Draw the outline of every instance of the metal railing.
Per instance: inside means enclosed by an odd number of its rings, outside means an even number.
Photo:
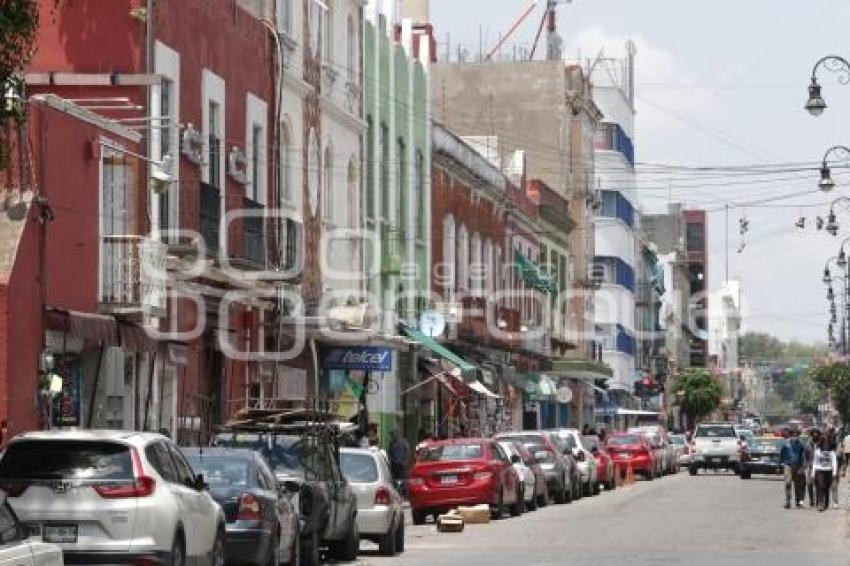
[[[101,238],[102,266],[100,302],[107,311],[119,314],[145,313],[155,315],[162,315],[165,311],[165,280],[163,275],[166,269],[167,246],[161,242],[137,235],[109,235]]]

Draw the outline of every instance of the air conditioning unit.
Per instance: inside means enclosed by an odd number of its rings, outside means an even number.
[[[234,146],[228,154],[228,167],[227,171],[229,176],[236,182],[242,185],[248,185],[248,162],[246,154],[239,147]]]
[[[193,124],[189,123],[184,130],[181,139],[181,153],[191,162],[197,165],[201,165],[203,158],[203,138],[201,133],[194,128]]]

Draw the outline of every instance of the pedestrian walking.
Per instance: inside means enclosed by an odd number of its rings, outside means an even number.
[[[847,470],[850,465],[850,433],[843,437],[843,454],[841,454],[844,461],[843,475],[846,476]]]
[[[804,460],[804,467],[806,488],[808,495],[809,506],[813,509],[816,505],[816,496],[813,467],[815,451],[821,439],[821,434],[819,429],[810,429],[809,436],[805,443]]]
[[[389,446],[389,457],[391,473],[400,493],[405,497],[407,496],[406,488],[407,472],[407,468],[410,452],[409,444],[399,430],[396,429],[392,431],[392,439]]]
[[[814,479],[816,488],[816,499],[819,511],[823,513],[829,506],[830,495],[833,479],[837,471],[837,459],[834,451],[830,450],[828,438],[822,437],[819,441],[814,453],[813,468]]]
[[[783,467],[785,484],[785,493],[786,499],[785,506],[786,510],[791,508],[791,498],[793,493],[796,508],[800,508],[805,497],[802,468],[804,464],[804,456],[805,448],[799,437],[799,432],[795,430],[791,431],[790,440],[784,443],[780,452],[780,462]]]
[[[835,428],[832,428],[827,438],[827,449],[831,452],[836,463],[831,480],[831,499],[833,508],[839,508],[839,488],[842,465],[842,458],[839,457],[839,454],[843,454],[843,450],[840,446],[842,440]]]

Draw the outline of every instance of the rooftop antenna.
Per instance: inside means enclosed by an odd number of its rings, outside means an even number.
[[[533,60],[544,26],[547,26],[547,60],[557,60],[561,58],[561,50],[562,40],[557,31],[556,9],[558,5],[572,3],[572,0],[547,0],[546,8],[542,18],[534,41],[529,60]]]

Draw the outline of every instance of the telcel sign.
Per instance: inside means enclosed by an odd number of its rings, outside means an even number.
[[[382,347],[353,347],[335,347],[327,349],[324,356],[323,365],[324,369],[337,370],[387,371],[392,371],[392,349]]]

